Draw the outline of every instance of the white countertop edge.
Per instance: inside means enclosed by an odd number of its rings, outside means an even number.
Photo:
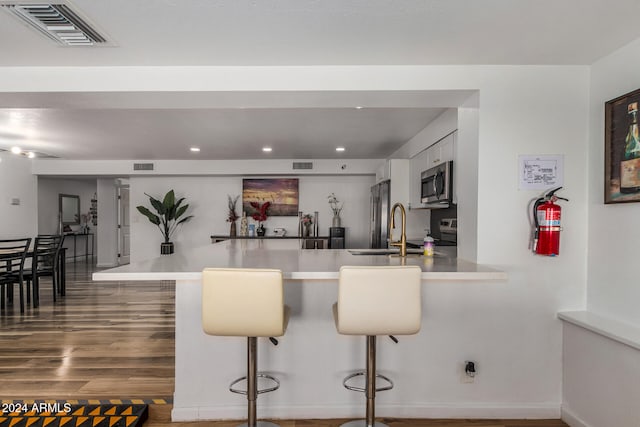
[[[97,272],[92,275],[92,279],[96,281],[137,281],[172,280],[201,280],[201,272]],[[465,281],[494,280],[506,280],[508,277],[506,272],[498,271],[476,272],[423,272],[421,276],[422,280]],[[339,276],[338,272],[295,272],[288,274],[284,274],[284,280],[337,280]]]
[[[636,326],[609,318],[587,311],[566,311],[564,312],[558,312],[557,316],[562,320],[626,345],[634,348],[640,351],[640,327]]]
[[[115,273],[105,272],[97,272],[92,274],[92,280],[97,281],[147,281],[170,280],[201,280],[202,272],[119,272]]]

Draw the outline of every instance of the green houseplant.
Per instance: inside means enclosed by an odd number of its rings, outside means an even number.
[[[152,212],[145,206],[137,206],[137,210],[148,218],[150,222],[159,227],[165,241],[161,244],[161,254],[170,254],[174,252],[174,245],[170,240],[173,234],[179,226],[193,218],[194,215],[184,216],[190,204],[182,204],[185,198],[181,198],[176,201],[174,190],[169,190],[161,201],[144,192],[144,194],[149,197],[150,202],[157,215]]]

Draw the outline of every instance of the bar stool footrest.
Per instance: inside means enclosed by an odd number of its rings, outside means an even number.
[[[275,386],[257,390],[257,394],[261,394],[271,392],[279,389],[280,385],[279,380],[274,377],[267,374],[263,374],[259,373],[256,378],[264,378],[274,382]],[[229,389],[232,393],[247,395],[247,390],[239,389],[232,387],[238,383],[246,380],[248,376],[244,376],[235,380],[230,384]]]
[[[343,382],[343,386],[347,389],[353,391],[360,392],[364,392],[367,390],[363,387],[352,386],[346,383],[357,376],[365,376],[367,371],[360,371],[355,373],[351,374],[344,378]],[[380,374],[376,374],[376,378],[379,378],[387,382],[389,385],[378,388],[376,388],[376,392],[391,390],[394,386],[392,380],[385,376]]]

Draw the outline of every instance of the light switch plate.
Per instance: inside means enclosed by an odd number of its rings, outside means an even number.
[[[12,198],[11,201],[11,205],[20,205],[20,199],[18,198]]]

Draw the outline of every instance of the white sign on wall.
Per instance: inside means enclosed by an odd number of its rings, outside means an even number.
[[[546,156],[536,155],[519,155],[519,190],[543,190],[555,187],[563,186],[563,155]]]

